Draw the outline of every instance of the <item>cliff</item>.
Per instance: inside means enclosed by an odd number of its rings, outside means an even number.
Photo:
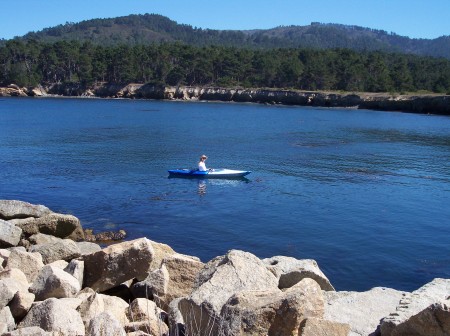
[[[10,85],[6,88],[0,88],[0,96],[46,96],[51,95],[77,97],[91,97],[114,98],[174,100],[197,101],[248,102],[255,103],[289,105],[324,107],[339,107],[389,111],[398,111],[445,115],[450,115],[450,95],[393,95],[385,93],[343,93],[272,89],[255,89],[179,86],[175,87],[151,84],[129,84],[105,83],[86,88],[80,84],[74,84],[56,84],[44,88],[40,86],[36,88],[20,88],[15,85]]]

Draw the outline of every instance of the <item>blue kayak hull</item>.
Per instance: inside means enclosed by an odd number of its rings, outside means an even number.
[[[250,171],[245,171],[226,169],[216,169],[208,171],[201,171],[194,169],[174,169],[172,170],[168,170],[169,176],[174,177],[189,177],[212,178],[224,178],[243,177],[251,173]]]

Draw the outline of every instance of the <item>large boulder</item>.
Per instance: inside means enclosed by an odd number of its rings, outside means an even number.
[[[268,269],[279,279],[279,288],[282,289],[291,287],[300,281],[305,278],[310,278],[316,281],[320,285],[323,290],[330,291],[334,291],[334,288],[326,276],[320,269],[315,260],[309,259],[305,259],[299,260],[291,257],[279,256],[269,258],[261,260],[266,264]]]
[[[396,309],[392,310],[390,315],[383,319],[381,325],[381,336],[400,335],[415,335],[419,336],[432,335],[450,335],[450,319],[448,306],[450,295],[450,279],[446,279],[436,278],[431,282],[399,300]]]
[[[15,327],[15,323],[14,319],[12,315],[9,307],[4,307],[4,308],[0,310],[0,324],[6,325],[7,332],[8,331],[12,331]]]
[[[377,287],[368,291],[362,292],[340,291],[336,292],[328,291],[324,291],[325,308],[324,319],[333,322],[345,324],[349,325],[353,335],[370,335],[376,332],[381,319],[386,316],[395,311],[399,301],[409,293],[387,288]]]
[[[68,298],[75,297],[81,288],[77,279],[63,270],[57,267],[49,265],[45,265],[42,269],[38,276],[28,291],[36,295],[36,300],[45,300],[49,298]]]
[[[52,211],[46,207],[42,205],[35,205],[25,202],[14,200],[0,200],[0,218],[8,220],[8,219],[33,217],[38,218],[46,215],[52,213]]]
[[[350,326],[347,324],[329,321],[321,319],[315,318],[306,318],[301,324],[298,335],[303,336],[348,336],[350,331]]]
[[[223,308],[221,313],[220,326],[217,331],[229,335],[235,335],[243,333],[250,335],[275,335],[284,336],[297,335],[301,322],[308,318],[322,318],[324,310],[324,303],[321,289],[317,282],[311,279],[306,278],[284,292],[275,290],[265,291],[244,291],[237,294],[230,298]]]
[[[22,320],[26,315],[30,309],[35,299],[35,295],[31,293],[18,291],[13,298],[9,304],[11,312],[15,320]]]
[[[27,252],[22,249],[18,248],[13,248],[9,255],[7,264],[7,268],[12,269],[16,268],[21,270],[25,275],[28,281],[28,282],[32,283],[36,278],[40,271],[44,266],[41,254],[37,253]]]
[[[0,310],[7,306],[9,302],[13,299],[14,296],[17,291],[18,290],[14,287],[9,286],[4,280],[0,280]]]
[[[102,312],[89,321],[86,330],[86,334],[90,336],[104,336],[108,335],[121,336],[126,336],[125,330],[121,324],[117,320],[113,315],[107,312]]]
[[[141,281],[145,279],[151,270],[151,266],[155,264],[155,259],[164,259],[158,255],[155,246],[161,245],[144,238],[134,240],[120,243],[112,245],[100,251],[83,256],[85,264],[84,285],[91,288],[96,291],[104,291],[115,287],[128,280],[135,278]]]
[[[30,248],[30,252],[36,252],[41,253],[44,264],[48,264],[58,260],[62,260],[69,261],[73,259],[81,256],[81,254],[78,246],[73,240],[67,239],[58,239],[56,241],[40,245],[34,245]]]
[[[148,322],[144,325],[149,328],[149,333],[153,335],[167,335],[169,331],[168,326],[164,323],[166,313],[156,306],[154,302],[144,298],[137,298],[131,303],[127,312],[128,317],[130,321],[134,321],[132,325],[128,324],[127,327],[128,330],[136,329],[140,329],[139,325],[136,325],[136,322]]]
[[[205,301],[209,303],[216,312],[220,312],[224,304],[235,294],[245,290],[269,290],[278,289],[278,282],[276,277],[267,269],[262,261],[251,253],[237,250],[231,250],[226,255],[217,257],[207,263],[200,272],[192,293],[190,298],[199,304]]]
[[[56,213],[51,213],[38,218],[28,218],[15,223],[16,225],[21,228],[26,235],[30,236],[41,233],[64,239],[71,239],[77,241],[84,240],[84,232],[81,226],[79,219],[71,215],[60,214]]]
[[[129,322],[127,315],[127,311],[129,306],[125,301],[117,297],[114,297],[102,294],[95,293],[91,295],[86,297],[79,306],[78,310],[83,321],[87,324],[93,319],[100,314],[104,312],[110,313],[123,327]]]
[[[20,240],[22,232],[22,230],[18,227],[5,221],[0,219],[0,248],[5,248],[15,246],[17,246]]]
[[[197,277],[204,264],[197,258],[176,253],[164,259],[159,269],[152,271],[144,281],[134,284],[131,289],[133,293],[136,297],[153,298],[162,309],[167,310],[169,304],[173,299],[189,295],[192,291]]]
[[[31,327],[39,327],[46,331],[67,336],[81,336],[85,335],[85,328],[82,320],[78,312],[63,300],[59,300],[55,298],[50,298],[32,307],[24,319],[19,323],[18,328]]]
[[[190,296],[179,301],[178,308],[186,324],[186,332],[189,332],[190,321],[194,321],[192,325],[197,326],[202,333],[210,333],[214,334],[221,331],[217,329],[221,320],[220,313],[223,307],[231,297],[245,291],[273,291],[281,293],[277,286],[278,282],[275,276],[267,269],[262,261],[251,253],[235,250],[231,250],[226,255],[215,258],[206,264],[199,274],[193,290]]]

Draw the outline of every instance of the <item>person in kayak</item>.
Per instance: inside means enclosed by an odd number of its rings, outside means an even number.
[[[206,167],[205,162],[207,158],[207,156],[206,155],[202,155],[200,158],[200,160],[198,164],[198,170],[201,171],[207,171],[208,169]]]

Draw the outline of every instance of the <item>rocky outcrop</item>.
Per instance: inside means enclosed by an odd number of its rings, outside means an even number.
[[[116,83],[103,83],[88,88],[78,83],[67,83],[65,84],[54,84],[45,89],[41,86],[34,88],[20,88],[15,85],[11,85],[6,88],[0,88],[0,96],[41,96],[54,95],[58,96],[118,98],[199,101],[248,102],[257,103],[324,107],[342,107],[389,111],[402,111],[419,113],[450,115],[450,95],[399,95],[384,93],[342,93],[273,89],[255,89],[208,87],[198,87],[180,86],[174,87],[148,83],[147,84],[133,83],[124,84]]]
[[[71,253],[82,243],[73,241],[77,236],[67,239],[55,237],[73,230],[73,225],[63,220],[61,229],[50,229],[51,234],[21,232],[19,243],[23,245],[0,249],[0,335],[225,335],[334,336],[347,335],[351,336],[374,335],[388,336],[401,335],[450,335],[450,279],[436,279],[411,293],[385,288],[374,288],[365,292],[336,292],[331,283],[313,259],[302,260],[281,256],[261,260],[251,253],[233,250],[204,264],[196,257],[178,254],[170,246],[143,238],[114,244],[99,250],[98,244],[81,252]],[[15,201],[2,202],[3,220],[12,226],[24,225],[56,214],[36,211],[44,208]],[[115,294],[127,296],[126,301]]]

